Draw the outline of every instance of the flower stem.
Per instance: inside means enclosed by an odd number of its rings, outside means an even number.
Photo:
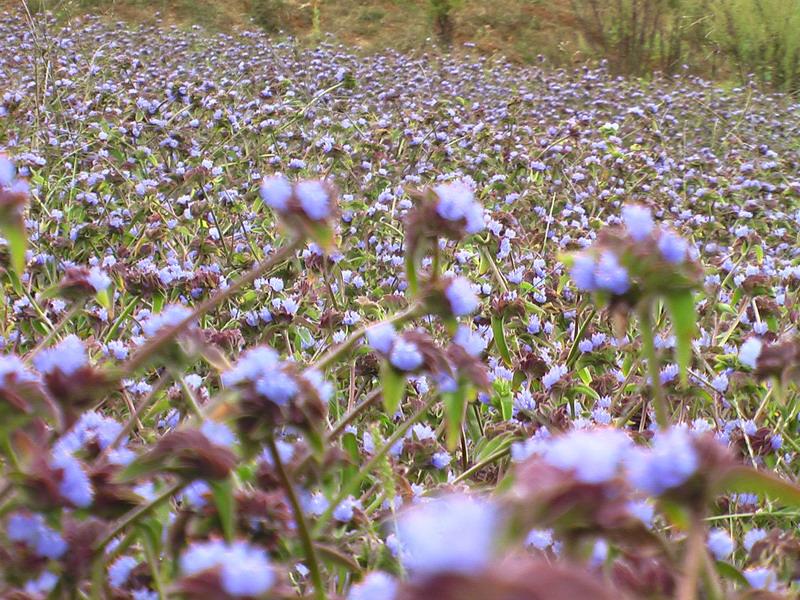
[[[698,581],[701,565],[704,560],[704,528],[701,518],[693,518],[688,534],[686,554],[684,559],[683,574],[679,584],[676,596],[676,600],[693,600],[698,597],[697,593]]]
[[[279,478],[289,500],[293,511],[294,517],[305,553],[312,582],[315,589],[315,597],[319,600],[325,600],[326,596],[323,580],[312,539],[309,532],[304,513],[290,480],[280,458],[280,455],[274,440],[270,436],[267,440],[267,445]]]
[[[661,385],[659,364],[655,349],[652,317],[650,304],[646,303],[639,311],[639,319],[643,345],[643,352],[646,359],[650,378],[656,415],[656,420],[658,425],[661,429],[665,429],[668,424],[668,416],[666,402],[663,389]]]

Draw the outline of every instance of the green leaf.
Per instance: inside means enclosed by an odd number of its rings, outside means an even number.
[[[688,385],[688,369],[691,361],[692,351],[692,341],[695,335],[697,319],[694,298],[691,291],[683,291],[666,296],[666,305],[673,323],[673,330],[676,340],[676,358],[681,374],[681,381],[683,385]]]
[[[21,221],[19,224],[15,223],[4,223],[2,227],[3,237],[6,238],[12,267],[17,275],[21,275],[24,271],[25,267],[25,256],[27,241],[24,225]]]
[[[151,550],[154,556],[159,556],[161,551],[162,529],[161,524],[157,518],[148,518],[139,521],[135,525],[136,532],[143,545]]]
[[[165,303],[166,298],[164,294],[159,292],[155,292],[153,296],[152,303],[152,313],[156,314],[161,311]]]
[[[228,542],[232,542],[235,535],[235,502],[233,494],[233,482],[229,476],[226,480],[211,480],[208,482],[211,489],[213,499],[219,516],[220,522],[225,538]]]
[[[343,469],[342,477],[343,485],[347,485],[348,482],[356,476],[358,472],[358,467],[355,465],[359,465],[361,460],[360,458],[357,439],[354,434],[348,432],[343,435],[341,439],[343,448],[349,457],[351,462],[346,464]]]
[[[717,561],[716,566],[718,573],[727,579],[736,581],[738,583],[745,586],[749,586],[749,583],[742,573],[733,565],[727,562]]]
[[[387,412],[391,416],[397,411],[403,399],[405,392],[406,379],[405,374],[399,372],[391,366],[388,362],[384,362],[381,367],[381,382],[382,386],[383,402]]]
[[[465,409],[467,404],[468,390],[468,385],[460,385],[456,391],[442,394],[444,403],[447,423],[447,444],[448,450],[452,452],[457,447],[465,415]]]
[[[512,361],[508,345],[505,337],[503,316],[495,314],[491,318],[491,325],[494,341],[500,355],[507,366],[512,366]]]
[[[728,470],[718,483],[718,492],[756,493],[760,495],[767,496],[789,506],[800,507],[800,486],[779,477],[774,474],[744,466],[737,466]]]
[[[405,265],[406,277],[408,284],[408,290],[412,296],[416,296],[419,287],[418,280],[415,253],[409,249],[407,249],[405,255]]]
[[[572,391],[576,393],[581,393],[595,400],[599,400],[600,398],[599,394],[591,388],[585,385],[578,384],[572,387]]]

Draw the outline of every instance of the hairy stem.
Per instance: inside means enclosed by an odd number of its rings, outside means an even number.
[[[270,437],[267,441],[267,445],[279,478],[291,505],[298,531],[304,550],[312,582],[314,586],[316,600],[324,600],[326,596],[323,580],[316,553],[303,510],[298,499],[293,486],[281,461],[279,452],[274,440]]]
[[[647,361],[648,372],[650,377],[657,422],[658,426],[662,429],[666,428],[668,424],[668,416],[666,402],[663,389],[661,385],[659,364],[655,349],[654,340],[653,324],[651,313],[651,308],[648,302],[639,312],[640,330],[641,328],[643,354]]]

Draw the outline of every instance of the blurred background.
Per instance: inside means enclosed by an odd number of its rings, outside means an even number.
[[[555,67],[578,64],[588,61],[607,60],[610,68],[618,74],[644,76],[656,72],[671,74],[687,72],[737,85],[752,79],[774,91],[800,92],[800,0],[5,0],[6,5],[19,8],[25,1],[32,15],[47,9],[61,18],[87,13],[134,21],[160,20],[177,25],[198,24],[213,30],[228,31],[243,27],[259,27],[275,35],[290,35],[312,43],[325,36],[349,45],[370,50],[393,48],[405,51],[430,50],[500,54],[515,62],[536,62],[543,58]]]

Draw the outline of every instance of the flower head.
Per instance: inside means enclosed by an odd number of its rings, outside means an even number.
[[[425,576],[445,572],[471,574],[486,567],[492,555],[499,522],[499,516],[494,506],[488,502],[465,495],[452,494],[415,507],[400,516],[396,534],[402,548],[403,565],[415,575]]]
[[[438,200],[436,211],[441,218],[451,221],[458,221],[463,219],[466,223],[466,233],[479,233],[484,227],[483,207],[475,200],[473,191],[464,182],[455,182],[437,186],[432,189]]]
[[[450,304],[453,315],[458,316],[463,316],[468,315],[476,311],[480,304],[477,296],[473,290],[470,282],[463,278],[458,277],[451,280],[445,290],[445,294]]]
[[[655,227],[650,210],[640,205],[625,205],[622,210],[622,217],[629,235],[636,241],[640,242],[647,238],[653,231]]]
[[[422,354],[415,343],[402,338],[398,338],[393,345],[389,359],[392,365],[396,368],[402,371],[413,371],[422,366],[424,359]]]
[[[220,583],[224,592],[235,597],[251,597],[263,595],[274,585],[275,575],[265,551],[242,541],[236,541],[230,544],[218,540],[195,543],[180,557],[180,568],[185,575],[190,576],[211,570],[218,571]]]

